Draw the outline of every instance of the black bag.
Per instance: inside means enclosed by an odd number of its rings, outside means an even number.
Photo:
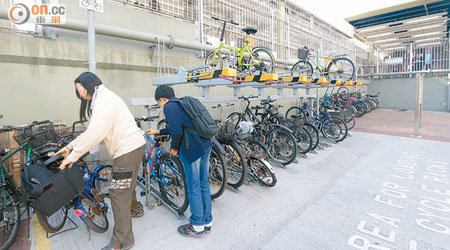
[[[77,197],[84,189],[86,185],[83,178],[83,175],[79,167],[75,165],[57,173],[50,171],[45,168],[38,165],[30,165],[25,168],[21,176],[22,184],[21,184],[27,194],[29,203],[31,207],[45,215],[50,216]]]
[[[191,120],[195,129],[195,133],[199,136],[204,139],[210,139],[216,135],[220,129],[217,125],[215,121],[211,116],[206,108],[198,99],[188,96],[179,99],[178,101],[181,105],[183,109]]]

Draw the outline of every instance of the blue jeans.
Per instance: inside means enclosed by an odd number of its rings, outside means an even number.
[[[212,211],[211,197],[208,177],[209,175],[209,161],[211,149],[210,148],[207,152],[194,162],[188,162],[185,157],[181,153],[179,158],[183,164],[186,177],[188,195],[188,199],[190,204],[191,217],[189,219],[192,225],[199,226],[209,224],[212,220]]]

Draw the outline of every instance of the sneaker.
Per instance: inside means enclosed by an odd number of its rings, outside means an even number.
[[[205,226],[204,232],[206,233],[210,233],[212,228],[212,226]]]
[[[133,246],[134,248],[134,242],[131,246],[124,248],[115,248],[113,247],[109,244],[101,249],[102,250],[130,250]]]
[[[142,210],[136,213],[132,211],[131,213],[131,217],[134,218],[138,218],[144,216],[144,209],[142,209]]]
[[[205,232],[205,230],[197,232],[194,228],[192,224],[190,222],[189,224],[183,225],[178,227],[178,231],[182,236],[189,237],[196,237],[198,238],[203,236]]]

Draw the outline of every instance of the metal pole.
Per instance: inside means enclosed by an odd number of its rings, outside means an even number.
[[[412,65],[413,63],[413,45],[414,44],[410,43],[410,59],[409,63],[410,69],[409,71],[413,71]]]
[[[271,49],[274,50],[274,9],[271,9]]]
[[[95,11],[91,10],[87,10],[88,26],[88,68],[89,72],[96,73],[96,59],[95,38]],[[91,155],[94,167],[94,168],[99,165],[100,158],[99,155],[98,148],[97,146],[97,151],[92,152]]]
[[[414,137],[418,138],[419,137],[419,130],[421,126],[421,121],[423,105],[423,84],[424,78],[423,74],[419,74],[417,75],[416,76],[416,95],[415,102],[414,123]]]
[[[377,58],[376,59],[376,74],[379,74],[379,47],[377,47],[376,54]]]
[[[448,78],[447,87],[448,91],[447,100],[447,112],[450,112],[450,74],[448,74]]]
[[[88,22],[88,58],[89,58],[88,62],[88,66],[89,72],[97,73],[96,72],[96,62],[95,41],[95,12],[92,10],[87,10]]]
[[[203,44],[203,34],[204,36],[203,28],[204,24],[203,17],[203,0],[198,0],[198,14],[199,28],[199,32],[200,44]]]

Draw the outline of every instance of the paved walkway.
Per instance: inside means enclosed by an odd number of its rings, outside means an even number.
[[[402,111],[385,109],[378,109],[367,114],[361,118],[358,118],[354,129],[354,131],[368,132],[372,133],[410,137],[414,134],[414,111],[410,110],[406,111]],[[434,140],[450,142],[450,113],[438,112],[431,112],[423,111],[422,126],[418,134],[423,137],[422,138]]]
[[[275,168],[278,182],[275,188],[265,188],[255,184],[243,187],[236,193],[229,191],[213,203],[214,224],[212,233],[200,239],[184,238],[177,233],[177,226],[188,221],[186,219],[179,221],[164,207],[146,208],[144,217],[133,220],[136,240],[135,250],[154,249],[174,250],[187,249],[212,249],[216,250],[243,249],[328,249],[332,250],[357,249],[406,249],[410,250],[431,249],[441,250],[450,248],[450,177],[448,173],[450,169],[450,143],[356,132],[351,132],[352,136],[343,142],[299,160],[298,164],[289,165],[286,169]],[[32,244],[31,249],[49,249],[47,243],[54,249],[99,249],[109,242],[114,224],[112,214],[109,214],[110,230],[103,234],[92,233],[90,241],[84,225],[71,211],[71,215],[80,228],[53,237],[47,240],[39,236],[39,224],[34,225]]]

